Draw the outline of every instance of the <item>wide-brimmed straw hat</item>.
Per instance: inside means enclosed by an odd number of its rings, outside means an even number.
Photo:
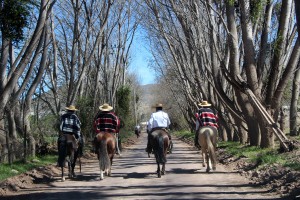
[[[105,103],[98,108],[102,111],[110,111],[114,108],[113,107],[106,103]]]
[[[73,111],[77,111],[79,109],[76,109],[74,105],[70,105],[69,107],[65,107],[66,110]]]
[[[155,106],[155,108],[161,107],[162,109],[163,105],[161,103],[157,103]]]
[[[197,105],[204,107],[208,107],[212,105],[206,101],[202,101],[202,102]]]

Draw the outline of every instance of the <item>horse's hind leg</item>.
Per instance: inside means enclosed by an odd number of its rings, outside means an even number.
[[[68,177],[71,178],[72,178],[72,169],[71,162],[72,161],[68,160]]]
[[[160,165],[161,164],[157,163],[157,172],[158,178],[161,178],[161,174]]]
[[[65,181],[64,172],[64,167],[62,165],[61,170],[61,181],[64,182]]]
[[[206,153],[205,155],[207,163],[207,167],[206,172],[209,172],[210,170],[210,164],[209,153]]]
[[[165,169],[165,163],[163,163],[162,166],[162,172],[161,170],[162,175],[165,175],[166,174]]]
[[[100,180],[103,180],[104,178],[104,174],[103,170],[100,169]]]
[[[202,166],[205,167],[206,165],[205,166],[206,159],[204,149],[201,150],[202,154],[202,160],[203,158]],[[202,146],[202,148],[203,148],[203,147]]]
[[[110,176],[111,176],[111,170],[112,162],[113,158],[110,158],[110,166],[109,166],[107,175]]]

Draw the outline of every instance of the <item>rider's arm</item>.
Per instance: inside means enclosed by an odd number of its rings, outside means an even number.
[[[171,124],[170,119],[167,113],[167,128],[169,128],[170,124]]]
[[[93,126],[94,131],[96,134],[100,132],[100,131],[97,126],[98,126],[98,121],[97,117],[94,121]]]
[[[147,128],[148,132],[150,132],[153,126],[153,114],[152,114],[147,124]]]
[[[116,133],[119,133],[120,129],[120,126],[121,122],[119,118],[115,115],[116,120],[115,118],[116,128]]]

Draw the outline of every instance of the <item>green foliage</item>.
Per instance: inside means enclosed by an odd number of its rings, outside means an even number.
[[[229,3],[232,7],[235,3],[235,0],[228,0]]]
[[[188,139],[194,139],[195,135],[195,134],[189,131],[174,131],[176,132],[172,132],[172,134],[178,137]]]
[[[274,54],[277,56],[279,56],[281,48],[280,45],[282,44],[283,40],[283,38],[281,34],[279,32],[279,35],[278,35],[276,40],[274,42]]]
[[[33,158],[29,159],[31,161],[28,161],[25,163],[21,161],[14,162],[12,165],[7,164],[9,163],[1,164],[0,165],[0,181],[5,179],[25,172],[41,166],[45,166],[56,162],[57,156],[53,155],[48,155],[46,156]],[[16,173],[11,170],[15,170],[18,172]]]
[[[127,86],[122,86],[122,87],[118,89],[116,96],[117,96],[117,100],[116,111],[121,118],[127,117],[130,113],[130,95],[131,91],[129,87]]]
[[[250,1],[250,14],[252,18],[253,21],[256,21],[264,10],[264,8],[267,2],[267,0],[254,0]]]
[[[52,114],[48,114],[36,120],[36,116],[32,116],[31,119],[31,131],[37,141],[49,142],[48,143],[52,145],[55,139],[58,135],[59,127],[59,116],[54,115]]]
[[[219,148],[225,148],[227,153],[228,153],[236,157],[245,157],[249,159],[249,162],[256,163],[258,166],[258,168],[276,163],[282,165],[286,167],[290,167],[296,170],[300,170],[300,162],[295,160],[291,161],[289,156],[286,156],[283,154],[278,153],[278,151],[270,148],[262,149],[258,147],[250,146],[246,146],[242,145],[237,142],[220,142],[219,144]]]
[[[94,111],[92,98],[88,97],[83,97],[79,99],[78,98],[76,105],[77,108],[78,106],[79,111],[77,111],[78,116],[81,122],[81,129],[82,135],[89,138],[92,137],[93,133],[93,119],[96,114],[98,111],[98,109]]]
[[[120,133],[123,135],[127,135],[128,133],[129,132],[133,130],[133,128],[135,125],[133,113],[130,109],[131,97],[131,91],[129,87],[130,86],[122,86],[122,87],[118,89],[116,96],[117,96],[116,112],[119,117],[120,117],[123,127],[121,127]]]
[[[298,161],[288,161],[283,165],[286,167],[290,167],[290,168],[295,170],[300,171],[300,161],[296,162]]]
[[[260,165],[268,165],[276,163],[282,164],[286,163],[285,162],[281,155],[280,155],[274,150],[269,150],[271,149],[264,151],[261,150],[261,151],[258,150],[256,154],[253,154],[251,160],[252,160]]]
[[[0,15],[0,26],[3,37],[11,39],[13,41],[17,42],[24,39],[23,33],[23,29],[28,26],[28,18],[30,14],[30,8],[29,3],[32,1],[26,0],[1,0]]]

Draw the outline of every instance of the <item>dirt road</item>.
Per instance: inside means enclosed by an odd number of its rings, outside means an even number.
[[[156,170],[156,165],[153,155],[150,159],[145,152],[146,142],[147,138],[144,132],[137,143],[127,148],[122,152],[122,156],[116,156],[114,160],[111,177],[105,177],[104,180],[99,180],[99,166],[96,158],[85,161],[82,167],[82,173],[77,172],[78,177],[73,180],[68,179],[62,183],[59,176],[54,177],[52,181],[41,184],[37,184],[35,188],[21,190],[13,195],[1,197],[2,200],[36,200],[41,199],[46,200],[69,199],[76,200],[107,199],[280,199],[280,197],[268,192],[266,189],[258,188],[248,184],[247,180],[236,172],[232,171],[228,171],[221,165],[217,165],[217,170],[207,174],[202,166],[202,159],[198,151],[196,151],[190,146],[178,140],[174,139],[174,149],[173,153],[168,155],[168,162],[166,166],[166,170],[167,174],[157,179]]]

